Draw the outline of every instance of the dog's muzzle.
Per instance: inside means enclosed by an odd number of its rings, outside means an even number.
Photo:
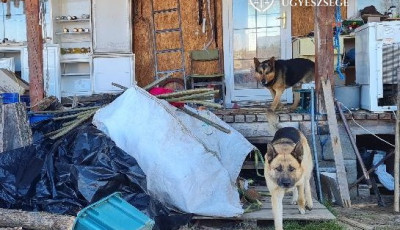
[[[268,83],[265,79],[262,79],[261,81],[262,85],[266,87]]]
[[[281,178],[279,179],[278,180],[278,184],[280,187],[287,188],[291,188],[293,185],[292,180],[288,178]]]

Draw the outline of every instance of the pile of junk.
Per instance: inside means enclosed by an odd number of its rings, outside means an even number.
[[[216,92],[212,88],[177,91],[156,87],[165,77],[143,88],[136,86],[125,88],[123,93],[89,105],[77,103],[71,108],[64,107],[59,103],[56,107],[54,98],[45,98],[37,108],[31,111],[22,103],[5,103],[1,105],[0,128],[0,182],[0,227],[18,227],[22,229],[176,229],[190,222],[194,215],[226,217],[235,217],[244,213],[236,181],[246,156],[256,149],[243,136],[221,120],[208,109],[221,107],[210,100]],[[17,148],[19,143],[24,143],[22,147]]]

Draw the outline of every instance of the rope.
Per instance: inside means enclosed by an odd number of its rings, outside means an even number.
[[[342,22],[341,9],[340,4],[337,4],[336,8],[335,9],[335,28],[334,45],[334,49],[338,50],[337,51],[337,62],[336,71],[339,75],[340,79],[344,80],[345,78],[341,70],[342,67],[340,55],[340,35],[342,31]]]
[[[357,122],[356,121],[354,118],[352,111],[342,103],[340,102],[339,102],[341,105],[342,106],[347,110],[348,110],[351,115],[351,117],[354,123],[368,133],[372,135],[381,141],[387,144],[392,147],[395,147],[395,145],[387,141],[373,133],[361,125]]]

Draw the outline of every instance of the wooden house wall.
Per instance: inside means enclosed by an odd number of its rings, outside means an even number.
[[[154,70],[153,37],[152,31],[153,29],[153,20],[151,8],[151,1],[145,0],[136,0],[135,4],[134,31],[134,46],[136,58],[136,77],[139,86],[144,86],[154,80]],[[182,21],[183,39],[184,43],[186,71],[188,75],[191,71],[190,58],[189,60],[190,51],[203,49],[204,45],[210,41],[212,29],[208,22],[206,33],[202,34],[202,27],[199,23],[198,10],[198,0],[186,0],[180,2]],[[179,48],[179,33],[175,32],[173,33],[166,33],[157,35],[157,49],[164,49]],[[158,55],[159,61],[159,71],[180,68],[181,61],[179,53]],[[177,12],[157,15],[154,20],[157,29],[166,29],[178,27]],[[211,4],[211,14],[214,19],[214,4],[217,4],[217,38],[218,48],[222,51],[222,0],[210,0]],[[205,63],[195,63],[194,71],[201,73],[210,73],[217,72],[218,62],[213,61]],[[160,10],[176,7],[176,0],[153,0],[154,4],[154,10]],[[210,48],[217,48],[213,38]],[[207,14],[207,22],[209,20]],[[204,9],[207,9],[205,4]]]
[[[134,50],[136,57],[136,78],[139,86],[143,86],[153,81],[155,74],[153,47],[153,22],[151,1],[145,0],[134,0]],[[185,55],[186,71],[188,75],[193,67],[194,72],[209,73],[218,72],[218,62],[197,63],[192,67],[189,60],[190,51],[203,49],[204,45],[210,41],[212,28],[207,22],[207,31],[203,35],[201,25],[199,25],[198,10],[198,0],[186,0],[181,2],[181,7],[182,25]],[[292,36],[299,36],[305,35],[314,30],[314,10],[312,6],[308,7],[304,6],[292,6]],[[157,49],[170,49],[179,47],[179,33],[157,34]],[[156,29],[165,29],[178,27],[177,12],[168,14],[160,14],[155,17],[155,21]],[[220,51],[223,47],[222,26],[222,0],[210,0],[211,4],[211,14],[214,19],[214,4],[217,5],[217,46]],[[159,59],[159,70],[168,70],[180,68],[180,55],[176,54],[166,54],[158,55]],[[154,10],[158,10],[172,8],[176,6],[178,0],[153,0],[154,4]],[[345,6],[342,10],[342,15],[346,16],[346,10]],[[210,48],[216,48],[214,38]],[[208,7],[204,5],[205,11]],[[209,20],[207,14],[207,21]]]

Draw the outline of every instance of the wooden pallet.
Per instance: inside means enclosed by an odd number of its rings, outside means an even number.
[[[291,200],[291,195],[285,195],[283,202],[283,216],[284,220],[310,221],[327,221],[336,219],[336,217],[324,206],[316,200],[313,200],[314,206],[312,211],[306,211],[307,214],[301,215],[298,210],[298,206],[290,204]],[[240,216],[231,218],[217,217],[196,216],[192,219],[199,220],[227,220],[250,221],[273,221],[273,216],[271,203],[271,199],[268,195],[267,197],[263,197],[262,202],[263,204],[261,209],[257,211],[246,213]],[[264,189],[257,189],[258,190],[266,190]]]

